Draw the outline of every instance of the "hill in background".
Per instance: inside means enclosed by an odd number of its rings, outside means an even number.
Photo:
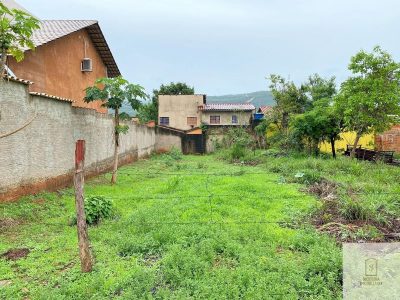
[[[267,91],[260,91],[256,92],[241,94],[237,94],[217,96],[207,96],[207,103],[251,103],[257,108],[264,105],[274,105],[274,101],[271,92]],[[121,112],[125,112],[134,117],[136,114],[128,104],[123,104],[122,109],[121,107]],[[110,109],[108,113],[113,113]]]
[[[266,105],[274,105],[275,103],[271,92],[267,91],[259,91],[257,92],[248,93],[242,94],[227,95],[217,96],[207,96],[207,103],[249,103],[253,104],[257,108]]]

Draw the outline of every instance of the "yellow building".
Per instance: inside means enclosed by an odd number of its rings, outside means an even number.
[[[356,134],[355,132],[345,132],[340,134],[341,139],[336,141],[335,142],[335,147],[336,151],[338,151],[345,150],[347,145],[353,145],[355,140]],[[358,145],[364,148],[373,149],[374,149],[374,134],[369,134],[362,136],[359,141]],[[325,142],[320,144],[320,148],[321,152],[331,152],[331,146],[329,142]]]

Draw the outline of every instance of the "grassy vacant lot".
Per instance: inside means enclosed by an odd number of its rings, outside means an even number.
[[[0,254],[12,249],[28,248],[30,253],[25,257],[14,261],[0,258],[0,298],[63,299],[105,299],[113,297],[127,299],[152,298],[185,299],[189,298],[228,299],[336,299],[341,297],[341,252],[335,241],[310,227],[293,227],[293,215],[310,211],[318,201],[315,197],[300,192],[301,184],[283,182],[281,176],[268,171],[264,165],[255,166],[233,165],[218,160],[213,156],[187,156],[180,160],[168,155],[162,155],[121,168],[118,185],[108,185],[109,176],[100,176],[86,183],[86,195],[104,195],[112,199],[119,213],[118,217],[90,227],[89,232],[96,263],[93,272],[89,274],[80,273],[77,245],[76,227],[66,225],[74,210],[73,189],[27,197],[16,203],[0,205],[1,234]]]

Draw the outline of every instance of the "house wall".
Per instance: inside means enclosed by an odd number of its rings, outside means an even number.
[[[85,139],[86,145],[85,173],[88,177],[111,169],[114,148],[113,139],[114,126],[112,117],[94,111],[96,110],[73,107],[70,102],[29,95],[28,86],[18,82],[8,81],[0,81],[0,172],[1,176],[0,185],[0,201],[11,200],[25,194],[35,193],[47,189],[51,190],[72,184],[74,161],[75,142],[79,139]],[[154,128],[150,128],[129,122],[129,130],[127,134],[121,135],[120,148],[120,153],[121,164],[133,161],[140,157],[148,155],[154,150],[156,137]]]
[[[187,124],[187,117],[197,117],[197,123],[195,127],[200,125],[201,119],[201,115],[198,106],[202,105],[204,100],[205,95],[159,95],[158,99],[159,103],[159,117],[169,117],[169,122],[170,122],[168,126],[174,128],[182,130],[187,130],[193,128]]]
[[[375,143],[377,150],[384,151],[395,151],[396,153],[400,153],[400,124],[396,124],[398,125],[395,125],[389,130],[381,134],[375,136]]]
[[[349,145],[353,145],[356,137],[356,133],[354,132],[345,132],[340,134],[340,140],[336,141],[335,144],[335,149],[338,151],[342,151],[346,150],[348,144]],[[369,149],[374,149],[374,135],[372,134],[367,134],[360,138],[359,143],[358,143],[361,147]],[[331,146],[329,142],[322,142],[319,147],[321,152],[330,153],[331,151]]]
[[[85,95],[85,88],[94,84],[96,79],[107,76],[106,67],[93,44],[89,35],[85,29],[83,29],[38,47],[34,51],[30,50],[25,53],[25,59],[18,63],[13,58],[9,58],[8,65],[17,77],[35,82],[30,88],[31,91],[45,93],[56,96],[74,100],[74,106],[90,108],[96,109],[98,112],[107,113],[107,109],[101,106],[101,102],[97,101],[89,104],[84,103],[83,99]],[[93,65],[93,72],[81,72],[81,60],[86,57],[91,58]]]
[[[243,111],[239,112],[225,111],[203,111],[202,114],[202,122],[211,126],[213,126],[210,122],[210,116],[220,116],[220,124],[217,125],[249,125],[253,112],[254,111]],[[232,115],[236,115],[238,119],[238,123],[236,124],[232,124]]]
[[[155,150],[158,152],[165,152],[170,150],[173,148],[175,148],[181,151],[182,151],[182,139],[180,135],[162,128],[157,128],[157,137],[155,146]]]

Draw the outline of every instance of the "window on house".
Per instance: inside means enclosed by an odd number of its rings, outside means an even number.
[[[238,122],[238,120],[237,115],[232,115],[232,124],[237,124]]]
[[[220,116],[210,116],[210,124],[220,124]]]
[[[169,117],[160,117],[160,125],[164,125],[168,126],[169,124]]]
[[[197,117],[187,117],[187,125],[192,126],[197,126]]]

